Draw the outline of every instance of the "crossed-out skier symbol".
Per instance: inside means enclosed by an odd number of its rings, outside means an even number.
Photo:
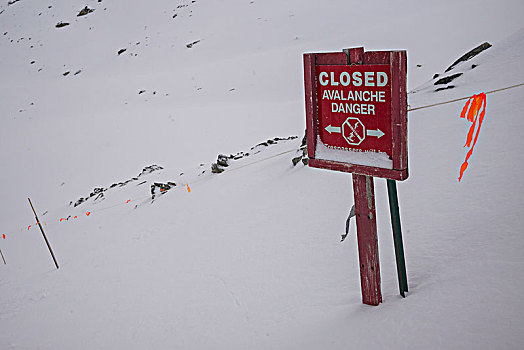
[[[364,124],[357,118],[349,117],[344,122],[342,125],[342,135],[348,144],[353,145],[359,145],[364,140],[366,136],[366,132]]]

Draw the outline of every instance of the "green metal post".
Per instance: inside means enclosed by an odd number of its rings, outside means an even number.
[[[393,234],[397,269],[399,288],[401,296],[405,298],[405,292],[408,292],[407,278],[404,254],[402,238],[401,225],[399,210],[396,181],[394,180],[387,179],[387,183],[389,202]]]

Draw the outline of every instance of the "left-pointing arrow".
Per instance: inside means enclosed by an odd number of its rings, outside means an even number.
[[[326,132],[327,130],[330,134],[333,133],[341,133],[341,127],[335,127],[330,125],[325,128]]]

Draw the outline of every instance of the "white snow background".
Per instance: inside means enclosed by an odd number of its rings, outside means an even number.
[[[463,147],[470,124],[459,116],[465,101],[409,112],[409,179],[398,184],[409,288],[407,299],[399,297],[385,180],[375,179],[383,301],[379,307],[362,305],[354,222],[347,240],[339,242],[352,201],[351,175],[320,170],[290,163],[299,146],[305,127],[302,54],[361,46],[368,50],[407,49],[409,105],[417,107],[524,82],[523,1],[247,1],[58,1],[4,0],[0,7],[0,225],[0,246],[8,264],[0,266],[0,349],[521,349],[524,342],[524,262],[523,167],[524,86],[488,95],[486,114],[477,144],[461,183],[456,179],[467,150]],[[446,74],[465,73],[451,83],[456,88],[435,92],[432,76],[445,70],[456,58],[486,40],[494,46]],[[106,191],[102,200],[93,197],[75,208],[68,203],[89,195],[94,189],[129,180],[154,163],[164,168]],[[209,168],[220,153],[229,155],[242,151],[252,155],[233,162],[222,174],[211,174]],[[26,198],[32,198],[61,268],[55,269]],[[150,187],[153,182],[177,182],[177,187],[151,201]],[[294,135],[297,139],[249,148],[267,139]],[[76,14],[87,5],[95,11],[79,18]],[[69,26],[55,28],[58,22],[70,22]]]

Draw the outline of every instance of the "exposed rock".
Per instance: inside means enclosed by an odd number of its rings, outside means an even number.
[[[219,174],[217,173],[221,173],[225,170],[221,168],[219,168],[219,166],[215,163],[213,163],[211,167],[211,172],[214,173]]]
[[[307,130],[306,130],[303,138],[301,142],[301,147],[303,147],[307,146]]]
[[[297,152],[301,151],[302,155],[299,156],[292,159],[293,166],[296,166],[301,160],[304,165],[308,165],[307,145],[307,130],[305,130],[305,132],[299,148]]]
[[[283,138],[275,137],[274,139],[270,139],[264,142],[260,143],[253,147],[251,147],[251,151],[252,150],[257,147],[262,146],[268,147],[270,144],[275,144],[279,142],[279,141],[283,141],[292,140],[298,138],[298,136],[289,136],[291,137]]]
[[[104,197],[103,193],[110,189],[112,189],[118,186],[122,187],[134,181],[138,181],[141,176],[147,174],[163,169],[161,166],[156,165],[152,165],[144,168],[137,176],[123,182],[113,183],[109,188],[99,187],[94,188],[92,192],[86,198],[82,197],[77,200],[74,204],[75,207],[83,203],[92,197],[96,196],[95,200],[99,199]],[[170,188],[177,185],[173,182],[169,182],[166,184],[159,184],[158,187],[166,191]],[[145,181],[143,181],[137,185],[145,184]],[[71,201],[69,205],[73,205],[73,201]]]
[[[462,56],[458,59],[450,66],[444,71],[447,72],[454,68],[457,65],[462,62],[464,62],[478,55],[479,54],[492,46],[489,42],[485,42],[484,43],[471,50]]]
[[[162,183],[158,183],[156,182],[151,185],[151,193],[152,199],[154,199],[156,195],[156,190],[158,187],[160,194],[164,194],[173,187],[177,186],[176,185],[176,183],[172,182]]]
[[[155,171],[162,170],[163,168],[163,167],[156,165],[149,165],[151,166],[144,167],[141,172],[137,177],[143,176],[143,175],[151,173]]]
[[[85,202],[86,199],[81,197],[82,198],[80,198],[75,202],[74,207],[76,207],[84,202]]]
[[[200,42],[200,40],[197,40],[193,42],[186,45],[187,48],[191,48],[196,44]]]
[[[217,165],[224,167],[228,167],[230,165],[227,162],[228,158],[227,156],[220,154],[217,159]],[[230,157],[233,158],[233,156]]]
[[[455,86],[454,85],[450,85],[448,86],[435,89],[435,92],[441,91],[443,90],[455,88]]]
[[[80,16],[84,16],[94,11],[94,9],[91,9],[87,7],[89,6],[85,6],[85,8],[80,11],[77,15],[78,17]]]
[[[453,74],[453,75],[441,78],[434,83],[434,85],[440,85],[440,84],[444,85],[449,83],[455,79],[464,74],[462,73],[455,73],[457,74]]]
[[[55,25],[56,28],[60,28],[70,25],[68,22],[60,22]]]
[[[92,193],[91,193],[89,197],[92,197],[105,191],[107,190],[105,189],[100,187],[98,188],[94,188]]]
[[[234,160],[237,160],[242,158],[246,156],[249,156],[249,153],[239,152],[241,153],[239,153],[231,158]]]
[[[124,48],[122,49],[120,49],[117,54],[119,55],[126,51],[128,49]]]

